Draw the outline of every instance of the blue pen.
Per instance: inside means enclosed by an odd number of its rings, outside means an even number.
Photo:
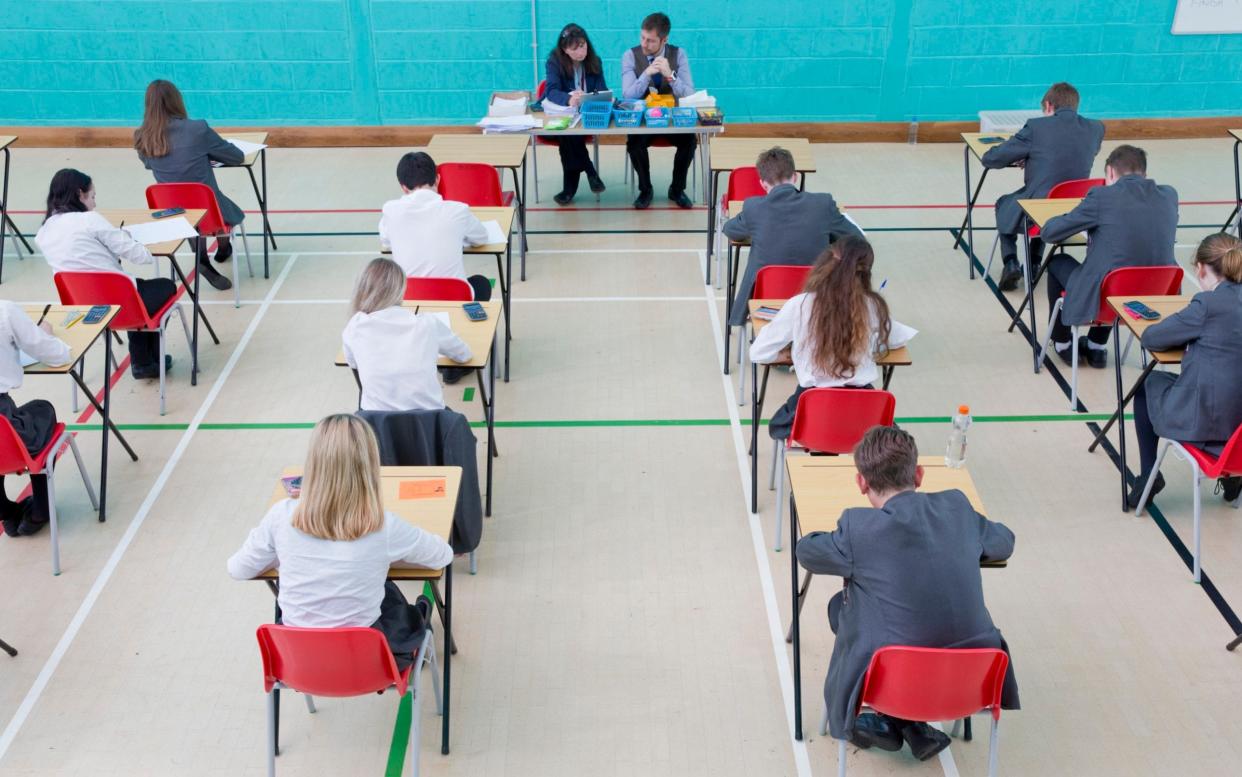
[[[885,287],[887,283],[887,278],[885,278],[880,285],[878,289],[882,291]]]

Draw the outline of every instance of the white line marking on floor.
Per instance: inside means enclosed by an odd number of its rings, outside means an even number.
[[[46,662],[0,737],[0,760],[2,760],[39,699],[98,599],[150,512],[197,430],[262,320],[269,304],[287,277],[297,258],[295,253],[287,263],[269,291],[263,307],[256,314],[239,340],[230,357],[195,415],[124,533],[95,580]]]
[[[805,740],[799,741],[793,738],[793,683],[790,659],[788,655],[771,572],[766,553],[766,546],[758,514],[749,513],[749,489],[750,475],[747,448],[745,444],[731,378],[721,372],[722,388],[730,422],[730,428],[737,459],[738,470],[742,483],[742,490],[768,623],[768,629],[774,655],[791,745],[798,775],[802,777],[813,777]],[[717,308],[718,299],[710,286],[705,286],[704,300],[708,308],[711,324],[711,334],[717,353],[716,365],[720,365],[724,356],[721,338],[721,324]],[[700,251],[700,266],[705,251]]]

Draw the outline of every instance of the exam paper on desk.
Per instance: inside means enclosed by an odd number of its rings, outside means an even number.
[[[151,245],[174,240],[197,237],[198,233],[184,216],[179,216],[175,218],[168,218],[155,221],[134,224],[122,228],[136,240],[145,245]]]

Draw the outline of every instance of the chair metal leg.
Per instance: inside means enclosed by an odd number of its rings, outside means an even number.
[[[784,441],[773,439],[773,448],[769,484],[769,491],[775,490],[777,473],[779,469],[780,459],[780,451],[784,445]]]
[[[418,777],[420,770],[421,733],[422,679],[421,665],[432,636],[429,629],[425,636],[423,645],[416,657],[416,667],[412,674],[412,688],[407,692],[412,692],[411,708],[410,740],[407,748],[411,775]]]
[[[1191,460],[1192,471],[1193,499],[1194,516],[1193,521],[1193,581],[1198,585],[1201,581],[1201,487],[1202,473],[1196,461]]]
[[[469,554],[469,573],[473,575],[477,574],[477,558],[476,551],[471,551]]]
[[[1232,652],[1240,645],[1242,645],[1242,634],[1240,634],[1226,646],[1227,650]],[[4,643],[0,642],[0,647]],[[15,651],[11,654],[15,655]]]
[[[744,323],[741,328],[742,332],[738,339],[738,346],[739,382],[737,398],[737,404],[739,407],[745,405],[745,391],[747,379],[747,367],[749,363],[748,349],[749,347],[749,339],[746,335],[746,327]]]
[[[991,732],[989,748],[989,777],[996,777],[998,766],[998,720],[994,717],[992,717]]]
[[[1041,366],[1047,355],[1049,348],[1052,347],[1052,326],[1063,304],[1062,300],[1058,299],[1054,305],[1048,324],[1045,329],[1045,333],[1038,359],[1037,369]]]
[[[432,676],[433,684],[433,689],[435,696],[437,715],[443,716],[443,699],[441,683],[441,674],[438,664],[434,638],[428,640],[426,655],[424,661],[428,666]]]
[[[433,601],[442,624],[444,623],[445,617],[443,599],[439,587],[438,582],[433,580],[430,583]],[[446,649],[454,655],[458,652],[455,642],[455,638],[448,633]]]
[[[955,738],[959,736],[959,732],[961,728],[962,724],[962,719],[957,719],[953,721],[951,730],[948,732],[950,737]]]
[[[785,468],[786,446],[782,443],[779,447],[779,471],[777,475],[776,504],[776,526],[774,551],[780,552],[782,548],[781,543],[785,485]]]
[[[829,713],[827,705],[823,704],[819,729],[819,733],[822,737],[827,735],[829,719]]]
[[[166,349],[166,326],[161,326],[159,333],[159,355],[158,359],[159,377],[160,411],[161,416],[165,415],[166,409],[166,361],[165,357]]]
[[[846,740],[839,740],[838,753],[838,777],[845,777],[846,773]]]
[[[275,758],[278,747],[276,729],[276,696],[277,691],[274,687],[267,695],[267,741],[268,777],[275,777]]]
[[[7,653],[12,657],[17,657],[18,651],[6,642],[0,639],[0,649]]]
[[[1078,407],[1077,388],[1077,382],[1079,366],[1079,342],[1078,327],[1074,325],[1071,329],[1071,347],[1072,351],[1071,380],[1071,411],[1075,411]],[[1051,329],[1051,323],[1048,328]]]
[[[304,699],[307,709],[309,713],[313,714],[317,712],[314,702],[313,696],[309,694],[303,694]]]
[[[1122,354],[1122,363],[1124,364],[1127,359],[1131,348],[1135,341],[1135,337],[1133,331],[1129,331],[1127,341]],[[1141,366],[1145,366],[1145,364]]]
[[[67,432],[65,436],[69,444],[84,484],[93,507],[97,512],[99,509],[99,503],[97,495],[83,461],[74,436]]]
[[[61,575],[61,569],[59,551],[59,531],[56,505],[52,459],[53,455],[45,466],[45,470],[47,494],[51,552],[52,556],[52,567],[54,576]],[[106,427],[102,432],[107,433]]]
[[[990,275],[990,269],[993,263],[999,243],[999,231],[998,231],[991,248],[988,261],[985,267],[984,276],[987,277]]]
[[[254,278],[254,272],[251,258],[251,254],[248,242],[248,237],[243,223],[238,225],[241,233],[243,248],[246,258],[249,278]]]
[[[1159,442],[1157,456],[1148,478],[1138,505],[1135,512],[1136,518],[1141,516],[1149,500],[1152,488],[1157,475],[1160,471],[1162,463],[1169,449],[1171,444],[1170,440],[1161,438]]]

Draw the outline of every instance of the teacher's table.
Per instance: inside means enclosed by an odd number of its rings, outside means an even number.
[[[487,428],[487,454],[485,515],[490,516],[492,504],[493,458],[498,456],[495,443],[494,427],[495,419],[494,402],[495,368],[487,369],[488,378],[484,381],[483,370],[494,363],[497,315],[500,311],[500,303],[494,300],[480,303],[488,314],[487,320],[471,321],[463,309],[463,303],[457,302],[404,300],[402,305],[418,314],[444,313],[448,315],[450,328],[470,349],[473,358],[464,363],[457,363],[446,357],[441,356],[436,364],[441,367],[453,367],[474,370],[476,374]],[[339,367],[348,367],[343,348],[337,352],[334,364]],[[361,400],[362,385],[356,368],[353,372],[359,387]]]
[[[1034,298],[1035,290],[1047,269],[1048,261],[1041,262],[1037,273],[1032,273],[1031,263],[1030,226],[1038,226],[1041,230],[1047,222],[1053,218],[1070,212],[1081,202],[1083,198],[1060,198],[1056,199],[1021,199],[1017,202],[1024,212],[1022,230],[1025,252],[1023,267],[1025,290],[1024,298],[1014,313],[1007,331],[1012,332],[1023,312],[1029,307],[1029,325],[1032,337],[1034,353],[1034,372],[1039,373],[1041,364],[1039,359],[1040,341],[1037,335]],[[1048,255],[1049,259],[1060,246],[1088,244],[1085,235],[1079,234],[1049,246]]]
[[[961,243],[963,231],[967,236],[969,278],[974,279],[973,210],[989,170],[984,166],[977,184],[972,194],[971,184],[970,158],[973,157],[981,162],[982,157],[987,151],[1009,139],[1013,133],[960,133],[964,143],[963,156],[965,188],[967,199],[966,214],[955,238],[955,246]],[[983,142],[983,138],[996,138],[1000,139],[987,143]]]
[[[772,366],[779,364],[790,365],[791,361],[765,363],[762,380],[758,379],[758,365],[751,362],[752,408],[752,438],[750,447],[751,465],[751,513],[757,513],[758,435],[769,375]],[[909,366],[913,363],[907,347],[903,346],[876,356],[876,363],[881,369],[883,390],[887,390],[891,381],[895,366]],[[773,299],[752,299],[749,304],[752,333],[757,335],[769,321],[754,316],[759,307],[781,309],[787,300]],[[740,343],[739,347],[746,348],[745,343]]]
[[[66,364],[51,366],[38,362],[23,367],[26,375],[68,374],[100,415],[102,420],[99,504],[99,522],[106,521],[107,466],[108,458],[108,436],[109,429],[133,460],[137,461],[138,457],[112,421],[110,415],[110,397],[112,361],[112,344],[107,328],[120,309],[116,306],[108,306],[108,311],[98,322],[87,324],[81,317],[71,318],[71,314],[84,316],[91,306],[68,306],[52,305],[44,320],[52,325],[52,334],[66,343],[70,349],[70,357]],[[85,355],[102,334],[105,345],[105,362],[102,405],[83,380]],[[25,304],[24,311],[36,323],[43,314],[43,306]],[[68,326],[61,325],[68,320]]]
[[[790,533],[794,550],[789,554],[791,571],[792,621],[790,639],[793,649],[795,739],[802,740],[800,628],[800,612],[802,599],[809,584],[810,572],[800,589],[797,572],[796,545],[802,533],[833,532],[843,511],[850,508],[871,506],[866,496],[860,493],[855,479],[856,469],[851,456],[823,457],[799,456],[785,459],[791,484],[790,505]],[[977,512],[987,514],[966,468],[949,468],[940,456],[919,456],[919,464],[924,468],[924,476],[919,491],[936,492],[954,489],[962,491]],[[981,562],[982,567],[1006,567],[1008,562]]]
[[[265,146],[264,148],[248,153],[239,165],[218,165],[219,168],[240,167],[246,169],[261,211],[264,258],[264,279],[269,278],[269,242],[271,251],[277,248],[268,218],[268,210],[266,158],[268,132],[235,132],[228,134],[226,140],[237,140]],[[259,163],[261,186],[254,173],[255,162]]]
[[[461,467],[412,467],[382,466],[381,471],[381,497],[384,509],[393,513],[410,524],[449,542],[462,474]],[[451,628],[452,600],[452,563],[441,571],[398,565],[390,567],[387,578],[394,581],[430,582],[435,593],[436,582],[444,576],[444,595],[440,613],[444,628],[443,685],[442,754],[449,754],[451,656],[454,651]],[[264,571],[255,579],[264,580],[275,595],[279,590],[279,568]],[[269,508],[289,496],[282,482],[278,482],[269,501]],[[302,475],[302,466],[289,466],[282,471],[282,478]],[[418,493],[402,493],[406,483],[428,484],[431,488],[415,489]],[[278,733],[279,719],[279,689],[274,694]],[[410,747],[417,747],[419,743],[411,743]],[[276,615],[280,612],[277,604]]]

